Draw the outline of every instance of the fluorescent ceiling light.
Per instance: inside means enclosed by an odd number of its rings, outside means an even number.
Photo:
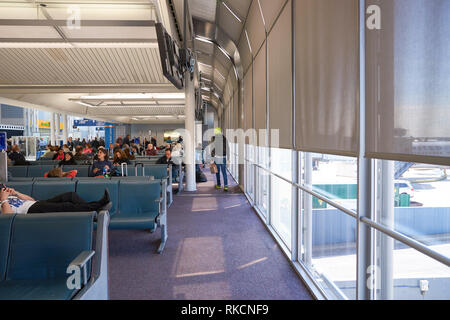
[[[111,99],[118,100],[116,99],[129,100],[138,99],[161,100],[178,100],[185,99],[185,93],[150,93],[146,94],[107,94],[101,95],[83,96],[79,98],[82,100],[106,100]]]
[[[76,103],[87,107],[95,107],[95,106],[90,104],[79,101],[76,101]]]
[[[245,32],[245,33],[249,48],[249,49],[252,54],[252,50],[249,38],[247,31],[246,29]]]
[[[218,47],[223,54],[231,61],[231,58],[229,54],[220,46],[218,46]]]
[[[63,49],[82,48],[158,48],[158,44],[155,42],[135,42],[137,43],[129,42],[98,42],[94,43],[90,42],[78,42],[74,43],[66,42],[0,42],[0,48],[37,48],[35,49],[44,48],[59,48]]]
[[[222,3],[235,18],[241,23],[242,23],[242,21],[231,9],[223,0]]]
[[[209,68],[212,68],[212,66],[201,62],[198,62],[199,65]]]
[[[214,95],[219,99],[220,99],[220,96],[215,92],[213,92]]]
[[[259,6],[260,12],[263,22],[264,26],[266,26],[266,25],[262,9],[261,5],[259,0],[258,0],[258,4]]]
[[[207,87],[203,87],[200,89],[207,91],[211,91],[211,88]]]
[[[196,36],[195,39],[200,41],[203,42],[211,44],[213,44],[215,43],[211,40],[207,38],[199,36]]]

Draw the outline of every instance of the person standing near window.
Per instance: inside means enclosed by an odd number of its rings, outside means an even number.
[[[215,135],[212,139],[213,144],[211,153],[211,157],[213,158],[218,170],[216,174],[216,181],[217,179],[216,189],[221,189],[221,185],[220,172],[222,172],[224,183],[224,191],[228,191],[227,162],[226,164],[227,158],[228,143],[224,135],[220,133]]]

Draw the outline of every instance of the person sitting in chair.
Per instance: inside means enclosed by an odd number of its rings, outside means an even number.
[[[89,202],[84,201],[78,194],[72,192],[61,194],[51,199],[42,201],[38,201],[29,196],[16,191],[3,185],[0,194],[0,198],[1,214],[32,214],[47,213],[70,212],[86,212],[110,210],[112,206],[107,188],[102,198],[97,201]]]
[[[63,178],[67,177],[68,178],[75,178],[78,172],[77,170],[73,170],[66,172],[62,171],[62,169],[60,168],[55,168],[44,174],[44,177],[49,178]]]
[[[156,163],[157,164],[163,164],[172,165],[174,164],[172,160],[172,155],[171,157],[172,150],[168,148],[168,149],[165,150],[165,155],[159,159],[158,160]]]

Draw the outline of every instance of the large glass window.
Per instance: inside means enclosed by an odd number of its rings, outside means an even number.
[[[324,196],[329,199],[334,201],[347,208],[353,210],[357,210],[357,159],[355,158],[321,154],[310,154],[312,165],[312,182],[305,181],[305,184],[316,192]],[[325,208],[330,207],[323,200],[313,197],[313,208]]]
[[[381,300],[435,300],[442,299],[446,300],[450,299],[450,268],[443,264],[425,255],[414,249],[407,246],[380,232],[376,232],[376,259],[377,263],[375,271],[373,284],[376,294],[376,299]],[[448,254],[449,245],[444,245]]]
[[[424,244],[446,256],[450,257],[450,200],[448,196],[450,192],[450,180],[447,174],[446,167],[414,163],[379,160],[376,163],[376,186],[375,190],[376,200],[376,221],[385,226],[395,230]]]
[[[257,181],[256,186],[257,190],[256,199],[256,206],[265,217],[267,215],[269,200],[268,195],[269,197],[269,181],[270,173],[264,170],[268,168],[269,148],[262,147],[258,147],[258,162],[261,167],[257,167]]]
[[[271,188],[271,222],[272,226],[283,240],[287,247],[291,249],[291,229],[292,193],[292,184],[272,174],[270,178]],[[271,168],[272,172],[283,177],[289,181],[292,181],[292,151],[287,149],[281,149],[271,148]]]

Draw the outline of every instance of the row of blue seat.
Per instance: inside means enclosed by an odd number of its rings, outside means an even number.
[[[158,180],[167,179],[167,199],[169,207],[173,201],[173,189],[172,185],[173,179],[172,175],[173,171],[171,165],[152,165],[149,164],[145,165],[141,165],[133,167],[131,166],[123,166],[127,177],[139,177],[137,176],[153,177]],[[43,178],[45,173],[46,173],[56,167],[53,165],[49,165],[45,166],[16,166],[8,167],[8,169],[11,174],[11,181],[17,181],[17,178]],[[63,166],[62,170],[66,172],[72,170],[78,170],[77,178],[84,178],[89,177],[90,166]],[[182,181],[184,175],[181,168],[175,171],[180,172],[178,180]]]
[[[34,215],[18,215],[8,214],[0,215],[0,300],[31,300],[108,299],[108,233],[109,213],[102,212],[97,215],[97,224],[96,233],[94,238],[94,213],[54,213]],[[69,268],[80,270],[81,280],[73,287],[68,285],[70,274],[66,274]]]
[[[110,210],[111,220],[110,229],[131,230],[149,230],[153,232],[159,227],[161,230],[161,244],[157,252],[161,253],[164,248],[167,237],[167,193],[161,190],[167,190],[167,180],[125,179],[97,179],[65,180],[61,179],[56,181],[50,180],[27,182],[9,182],[8,186],[22,193],[29,195],[37,200],[47,200],[63,193],[70,192],[75,192],[87,202],[96,201],[102,197],[105,189],[108,189],[111,198],[112,206]]]
[[[124,175],[129,176],[152,176],[158,179],[168,176],[168,165],[144,164],[145,165],[128,166],[124,166],[123,170]],[[12,177],[42,177],[51,170],[57,167],[56,163],[51,165],[29,166],[12,166],[8,167],[8,171],[10,172]],[[78,170],[77,177],[88,177],[91,170],[91,166],[87,165],[72,165],[70,166],[62,166],[62,170],[66,172],[72,170]],[[122,174],[122,168],[118,168],[120,174]]]
[[[161,192],[162,186],[166,184],[166,180],[124,179],[89,179],[73,180],[67,179],[49,180],[8,182],[8,186],[24,194],[29,195],[37,200],[47,200],[63,193],[71,192],[75,192],[88,202],[95,201],[102,197],[105,189],[109,191],[113,205],[110,211],[111,217],[111,222],[110,227],[114,229],[148,229],[155,230],[157,221],[156,219],[161,214],[159,204],[155,202],[164,197],[165,199],[165,194]]]

